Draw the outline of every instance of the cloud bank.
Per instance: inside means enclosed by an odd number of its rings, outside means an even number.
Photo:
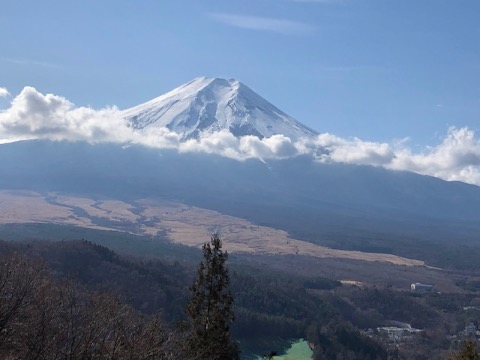
[[[316,161],[324,163],[341,163],[379,166],[394,170],[405,170],[449,180],[455,180],[480,185],[480,140],[472,129],[451,127],[442,141],[434,147],[426,147],[420,152],[409,149],[407,141],[394,144],[365,141],[358,138],[346,139],[327,133],[321,134],[314,138],[291,139],[282,135],[276,135],[269,138],[260,139],[254,136],[245,136],[237,138],[227,131],[203,134],[197,139],[182,140],[182,135],[165,128],[153,128],[141,130],[133,129],[123,117],[121,111],[115,107],[100,109],[94,109],[87,107],[77,107],[65,98],[50,94],[43,94],[31,87],[25,87],[20,94],[13,99],[9,108],[0,112],[0,143],[4,143],[29,139],[39,139],[77,141],[87,141],[92,143],[107,142],[123,144],[137,144],[158,148],[176,149],[180,152],[202,152],[216,154],[240,160],[251,158],[270,159],[283,159],[303,155],[309,155]]]
[[[130,134],[124,120],[119,115],[119,110],[115,108],[109,108],[98,110],[85,107],[76,107],[70,102],[62,97],[50,94],[44,95],[32,87],[25,87],[20,94],[13,99],[10,108],[0,112],[0,137],[3,142],[19,139],[28,139],[75,140],[99,141],[110,140],[112,132],[116,134],[117,141],[128,141]]]

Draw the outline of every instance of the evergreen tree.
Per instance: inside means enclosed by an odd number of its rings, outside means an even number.
[[[197,276],[190,288],[191,296],[187,306],[187,312],[191,320],[191,329],[187,343],[187,356],[192,359],[203,360],[231,360],[240,358],[237,346],[230,340],[230,326],[234,320],[234,314],[232,308],[233,298],[229,290],[230,281],[226,265],[228,254],[221,249],[222,243],[217,233],[211,236],[211,242],[203,244],[203,259],[198,268]]]

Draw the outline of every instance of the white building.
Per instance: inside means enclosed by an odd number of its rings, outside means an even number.
[[[413,283],[415,284],[411,284],[411,289],[412,291],[423,292],[429,292],[433,291],[433,285],[429,285],[420,283]]]

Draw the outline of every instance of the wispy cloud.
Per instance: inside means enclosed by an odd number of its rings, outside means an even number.
[[[0,98],[4,98],[9,96],[10,95],[7,89],[3,87],[0,87]]]
[[[57,68],[58,66],[57,64],[28,59],[23,59],[6,57],[0,56],[0,61],[19,65],[33,66],[46,67],[53,68]]]
[[[320,65],[316,68],[319,72],[328,73],[344,74],[358,72],[376,72],[389,73],[395,71],[394,69],[382,66],[374,65],[354,65],[336,66]]]
[[[246,29],[253,30],[274,32],[284,34],[305,34],[314,31],[315,27],[312,25],[306,23],[283,19],[263,17],[242,15],[219,13],[213,13],[209,15],[214,19],[225,24],[236,27]]]
[[[451,127],[438,145],[421,149],[409,147],[408,140],[391,143],[368,142],[358,138],[345,139],[328,133],[321,134],[314,138],[291,139],[283,135],[275,135],[269,138],[260,139],[254,136],[236,137],[227,130],[200,135],[198,139],[182,140],[182,135],[165,128],[147,128],[139,131],[131,128],[120,110],[116,108],[93,109],[86,107],[77,107],[66,99],[60,96],[49,94],[44,95],[31,87],[26,87],[13,100],[9,108],[0,112],[0,143],[16,141],[23,139],[39,139],[100,142],[133,143],[151,147],[176,149],[180,152],[199,152],[212,153],[240,160],[249,158],[276,159],[290,158],[301,155],[309,155],[316,161],[326,163],[345,163],[378,166],[395,170],[404,170],[437,177],[447,180],[455,180],[480,185],[480,140],[472,129]]]

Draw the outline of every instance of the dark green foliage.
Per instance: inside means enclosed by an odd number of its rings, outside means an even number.
[[[304,287],[308,289],[329,290],[342,286],[341,282],[321,277],[316,277],[308,279],[304,283]]]
[[[238,359],[239,355],[236,345],[230,340],[230,327],[234,319],[234,314],[232,309],[233,299],[229,289],[230,280],[226,266],[228,254],[221,249],[222,245],[218,235],[214,233],[210,243],[203,244],[203,260],[198,267],[197,276],[190,288],[191,296],[187,306],[187,312],[190,318],[191,329],[187,342],[186,356],[190,359],[203,360],[225,360]]]
[[[261,271],[257,268],[251,269],[244,268],[235,268],[232,274],[232,290],[235,300],[235,310],[237,317],[233,330],[235,335],[240,338],[281,338],[286,339],[304,337],[306,327],[311,320],[326,321],[336,315],[336,311],[320,298],[309,294],[302,284],[308,280],[302,277],[286,273],[270,272],[267,268]]]
[[[335,323],[333,322],[326,326],[320,326],[313,323],[309,328],[307,334],[308,340],[315,345],[314,350],[314,359],[319,359],[334,360],[338,359],[353,360],[380,360],[387,359],[387,352],[377,343],[361,333],[353,327],[344,323]]]
[[[461,279],[461,280],[456,281],[456,285],[462,288],[467,291],[476,292],[480,291],[480,280],[473,280],[469,281],[465,279]]]
[[[348,306],[343,313],[346,319],[354,323],[356,319],[349,316],[355,315],[353,305],[360,311],[369,313],[373,311],[381,316],[383,320],[395,320],[405,322],[410,324],[414,327],[423,328],[433,324],[439,319],[439,314],[430,307],[423,303],[421,298],[417,298],[416,294],[409,292],[405,293],[389,289],[373,288],[351,290],[345,294],[348,298]],[[338,296],[340,292],[339,290],[334,297],[330,297],[335,307],[341,309],[340,303],[344,300]],[[369,324],[368,327],[380,326],[380,324]],[[369,314],[372,319],[376,316]]]
[[[240,338],[244,338],[251,341],[255,339],[270,339],[279,338],[286,339],[303,337],[306,324],[307,323],[305,319],[300,320],[290,317],[288,313],[283,315],[272,315],[261,312],[257,312],[254,310],[242,308],[236,308],[237,319],[235,323],[234,334]]]
[[[19,242],[24,241],[69,241],[83,239],[87,239],[96,244],[106,247],[115,251],[122,255],[155,257],[170,260],[174,259],[180,261],[197,262],[199,258],[197,251],[190,247],[178,244],[173,244],[167,240],[165,236],[161,234],[153,237],[136,235],[128,232],[112,231],[82,228],[76,226],[55,224],[37,223],[28,223],[26,224],[0,224],[0,239]]]

